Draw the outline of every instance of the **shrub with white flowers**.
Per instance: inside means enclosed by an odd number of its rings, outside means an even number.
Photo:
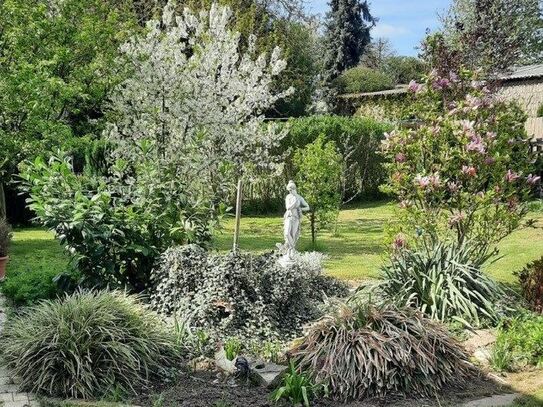
[[[347,285],[334,279],[306,269],[300,265],[285,268],[277,263],[277,256],[273,254],[256,255],[234,252],[226,254],[210,254],[196,245],[187,245],[168,249],[162,256],[158,266],[153,272],[152,279],[155,284],[151,294],[151,305],[162,314],[173,315],[190,327],[204,329],[221,338],[230,336],[247,337],[258,337],[262,339],[285,339],[301,333],[302,325],[322,315],[322,306],[327,297],[347,295]]]
[[[149,20],[145,34],[135,36],[121,47],[124,62],[132,75],[119,85],[111,100],[111,123],[105,133],[118,145],[117,155],[129,160],[138,160],[142,146],[153,149],[157,162],[164,162],[182,169],[183,178],[190,181],[195,188],[210,190],[215,198],[229,181],[245,173],[248,169],[273,167],[275,161],[270,152],[285,135],[286,129],[280,130],[271,124],[265,124],[263,112],[271,108],[277,100],[292,93],[292,89],[275,92],[272,88],[272,81],[286,68],[286,62],[280,58],[280,48],[275,48],[269,57],[265,54],[255,55],[255,36],[250,37],[247,51],[240,51],[240,34],[229,28],[231,9],[213,4],[209,11],[203,11],[196,15],[187,9],[178,16],[173,3],[167,3],[160,19]]]

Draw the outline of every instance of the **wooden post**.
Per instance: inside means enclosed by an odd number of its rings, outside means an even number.
[[[241,215],[242,193],[242,183],[241,178],[238,182],[237,186],[236,207],[236,216],[234,236],[233,247],[233,251],[235,252],[239,250],[239,241],[240,221]]]

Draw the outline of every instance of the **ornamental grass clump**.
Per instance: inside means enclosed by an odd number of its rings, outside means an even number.
[[[499,304],[506,295],[498,284],[481,271],[481,266],[492,257],[493,253],[487,254],[480,251],[478,246],[469,242],[464,244],[436,242],[417,250],[402,248],[393,253],[390,264],[382,268],[383,282],[380,287],[386,297],[391,298],[398,306],[409,306],[417,309],[433,319],[445,322],[455,320],[466,325],[481,325],[484,321],[495,322],[499,315]]]
[[[20,314],[7,322],[3,335],[3,354],[8,366],[15,375],[22,378],[21,389],[49,396],[67,398],[101,398],[113,393],[127,395],[135,394],[153,380],[170,378],[180,361],[180,354],[174,336],[159,317],[140,303],[138,297],[119,292],[100,291],[96,292],[78,292],[55,301],[45,301],[36,306],[27,308]]]
[[[446,330],[438,323],[428,319],[421,312],[408,308],[397,308],[391,305],[377,306],[369,304],[356,307],[344,307],[337,314],[325,318],[314,325],[302,342],[291,353],[299,369],[308,372],[312,381],[327,388],[331,398],[344,401],[378,397],[405,395],[432,396],[444,386],[458,384],[477,373],[468,360],[468,356],[461,346],[449,336]]]

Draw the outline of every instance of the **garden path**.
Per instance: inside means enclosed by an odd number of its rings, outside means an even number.
[[[19,387],[16,383],[16,379],[10,374],[7,368],[2,360],[0,360],[0,400],[2,407],[31,407],[40,406],[34,395],[19,391]],[[2,330],[6,319],[6,300],[3,294],[0,293],[0,334]]]

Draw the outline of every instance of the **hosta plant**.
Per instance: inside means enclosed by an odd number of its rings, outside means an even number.
[[[316,323],[298,346],[292,350],[291,354],[299,369],[308,372],[312,381],[327,388],[330,397],[341,400],[359,400],[371,397],[381,397],[393,395],[433,395],[444,386],[459,383],[473,375],[475,371],[468,361],[468,356],[461,346],[450,337],[443,326],[427,318],[419,311],[408,308],[397,308],[390,305],[378,306],[367,304],[355,307],[343,307],[337,314],[329,316]]]
[[[96,292],[78,292],[55,301],[45,301],[36,306],[24,309],[21,314],[8,320],[3,333],[3,354],[8,366],[15,375],[22,378],[21,386],[23,390],[50,396],[68,398],[100,398],[109,395],[113,391],[126,395],[135,394],[154,379],[168,379],[180,362],[180,356],[173,332],[169,330],[158,316],[139,302],[139,298],[119,292],[100,291]]]
[[[481,271],[481,267],[493,255],[481,253],[478,246],[469,242],[464,244],[436,242],[419,249],[400,248],[392,255],[391,262],[382,268],[383,283],[379,286],[381,290],[398,305],[416,308],[431,318],[443,321],[455,320],[468,325],[479,325],[485,320],[496,321],[498,316],[498,304],[505,294],[498,284]]]

